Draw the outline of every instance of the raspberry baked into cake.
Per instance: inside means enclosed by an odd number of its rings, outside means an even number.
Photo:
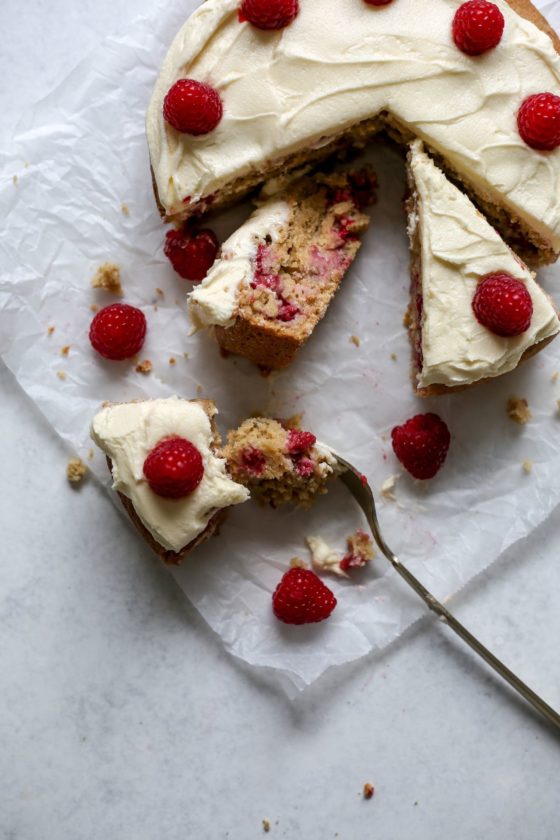
[[[153,550],[167,563],[179,564],[190,551],[213,534],[230,506],[246,501],[249,496],[247,489],[230,477],[219,451],[220,441],[214,422],[217,407],[209,400],[187,400],[174,397],[105,406],[94,418],[91,429],[92,438],[106,455],[113,479],[113,484],[130,518]]]
[[[245,223],[222,246],[220,257],[201,284],[188,296],[191,319],[196,327],[212,327],[222,349],[245,356],[262,367],[276,369],[289,365],[297,351],[309,337],[323,316],[360,247],[360,235],[368,228],[369,218],[363,208],[374,201],[375,175],[368,168],[331,174],[315,173],[292,180],[282,189],[282,184],[267,184],[261,196],[260,205]]]
[[[274,419],[258,417],[246,420],[235,430],[229,432],[223,452],[229,472],[235,481],[247,486],[253,496],[274,507],[289,503],[306,507],[319,495],[327,492],[327,481],[336,475],[336,460],[328,447],[318,442],[312,433],[298,429],[289,429]]]
[[[560,63],[558,38],[529,0],[467,0],[433,0],[420,6],[416,0],[394,0],[380,4],[378,0],[295,0],[285,3],[257,0],[206,0],[185,23],[170,47],[156,83],[147,113],[147,132],[156,197],[165,219],[178,221],[235,201],[263,182],[311,161],[318,161],[347,146],[361,146],[374,134],[384,129],[403,143],[420,137],[447,172],[453,174],[519,254],[540,264],[554,261],[560,251],[560,149]]]
[[[532,273],[511,250],[464,193],[451,183],[424,150],[421,141],[415,141],[410,148],[407,166],[410,194],[407,201],[409,234],[411,247],[411,299],[407,319],[413,351],[414,382],[420,395],[425,396],[467,386],[508,372],[549,343],[560,330],[558,315],[550,299],[535,281]]]

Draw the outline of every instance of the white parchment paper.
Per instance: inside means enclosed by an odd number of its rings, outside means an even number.
[[[4,152],[0,186],[0,212],[4,221],[0,244],[0,354],[59,435],[85,459],[90,446],[87,427],[102,401],[173,395],[212,397],[219,406],[221,432],[256,410],[280,417],[304,411],[304,425],[362,469],[377,490],[389,475],[400,471],[388,441],[391,427],[416,412],[434,409],[447,420],[453,436],[447,465],[433,482],[420,484],[403,475],[396,484],[397,502],[382,501],[380,514],[388,542],[439,597],[448,597],[541,522],[560,500],[559,420],[556,404],[560,389],[551,376],[560,366],[560,340],[516,373],[464,393],[425,402],[413,397],[409,379],[409,348],[402,320],[408,297],[408,254],[402,205],[405,172],[399,154],[374,142],[369,154],[379,174],[380,197],[364,247],[323,323],[291,369],[264,379],[245,359],[222,359],[208,335],[187,336],[185,297],[188,285],[174,274],[162,253],[164,230],[153,201],[143,120],[152,84],[171,37],[196,4],[193,0],[171,3],[161,0],[150,16],[136,20],[123,35],[111,37],[77,67],[59,87],[27,114]],[[219,537],[206,544],[172,575],[232,654],[252,665],[269,670],[290,695],[313,681],[329,667],[354,660],[391,642],[425,610],[397,581],[381,557],[350,581],[330,581],[340,603],[329,622],[305,628],[284,627],[271,616],[270,595],[292,556],[306,557],[305,534],[320,534],[340,548],[362,517],[342,487],[335,488],[309,512],[261,510],[252,502],[233,510]],[[104,305],[114,299],[88,285],[97,266],[108,259],[121,265],[126,301],[142,307],[150,325],[142,358],[151,358],[155,370],[146,378],[130,364],[104,362],[94,355],[87,338],[92,304]],[[505,416],[506,398],[514,393],[527,398],[535,419],[522,429]],[[247,205],[224,215],[213,225],[222,238],[250,212]],[[541,282],[560,299],[560,268],[540,272]],[[109,477],[99,452],[90,466],[109,491]],[[560,28],[560,4],[542,5],[551,22]],[[535,464],[530,475],[521,468],[526,458]],[[72,346],[67,358],[60,355],[62,345]],[[349,340],[358,335],[359,348]]]

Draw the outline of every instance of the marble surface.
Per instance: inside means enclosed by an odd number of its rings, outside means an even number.
[[[170,578],[93,484],[73,492],[63,475],[68,454],[6,370],[0,366],[0,461],[1,465],[0,541],[0,839],[5,840],[85,840],[91,838],[154,840],[234,838],[240,840],[263,836],[262,818],[271,820],[270,838],[421,840],[434,837],[557,840],[559,739],[432,617],[427,617],[382,655],[329,674],[292,703],[228,657]],[[558,513],[452,601],[458,616],[556,707],[560,706],[560,662],[556,650],[560,621],[555,594],[560,588]],[[150,6],[149,0],[25,0],[3,0],[0,11],[2,85],[0,150],[19,114],[47,91],[105,35]],[[376,785],[375,798],[365,802],[359,793],[366,780]],[[104,530],[111,553],[99,555],[96,538]]]

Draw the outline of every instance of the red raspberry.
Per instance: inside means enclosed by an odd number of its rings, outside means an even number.
[[[533,95],[524,100],[519,110],[517,119],[519,134],[526,144],[532,148],[538,150],[550,151],[560,146],[560,97],[550,93],[547,92]]]
[[[262,30],[275,30],[284,28],[292,22],[298,14],[299,8],[298,0],[243,0],[239,12],[239,18],[240,22],[247,21],[256,27]]]
[[[479,55],[497,46],[502,37],[504,28],[504,18],[502,13],[496,5],[486,0],[469,0],[459,7],[453,19],[452,30],[453,39],[457,47],[464,53],[470,56]]]
[[[197,136],[209,133],[219,124],[223,114],[223,107],[221,98],[218,92],[208,84],[191,79],[180,79],[172,85],[165,97],[163,107],[163,113],[165,120],[179,132]]]
[[[246,471],[255,475],[260,475],[264,470],[266,463],[266,457],[261,450],[253,446],[248,446],[243,449],[241,453],[241,462],[243,467]]]
[[[290,455],[294,455],[306,453],[316,442],[316,438],[312,433],[305,431],[295,429],[291,429],[289,432],[287,444],[287,450]]]
[[[394,428],[391,433],[393,449],[398,459],[412,476],[418,479],[428,479],[434,477],[445,461],[450,443],[450,434],[447,426],[443,420],[433,413],[415,415],[403,424]]]
[[[182,278],[195,282],[203,280],[216,258],[219,248],[219,243],[213,231],[205,228],[191,235],[188,230],[171,230],[167,232],[163,251],[170,261],[174,269]]]
[[[531,322],[533,307],[532,299],[524,284],[519,280],[506,273],[495,273],[484,276],[478,285],[472,301],[472,307],[477,320],[485,327],[495,334],[501,336],[508,337],[520,335],[527,330]]]
[[[192,493],[199,486],[204,474],[204,467],[202,457],[198,449],[187,439],[177,436],[162,440],[152,449],[144,461],[143,472],[153,492],[162,497],[176,499],[184,497]]]
[[[314,472],[315,466],[313,460],[307,457],[303,456],[304,457],[299,457],[294,460],[295,469],[297,474],[302,478],[309,478]]]
[[[337,601],[333,593],[323,583],[316,574],[309,570],[298,568],[292,568],[285,573],[272,596],[272,605],[274,614],[279,620],[289,624],[297,625],[318,622],[328,618],[336,606]]]
[[[89,336],[93,348],[103,357],[112,360],[121,360],[130,358],[140,351],[144,343],[147,325],[143,312],[137,308],[126,304],[116,303],[107,306],[96,313],[90,325]]]
[[[288,322],[293,320],[300,311],[299,307],[297,305],[290,303],[284,300],[278,311],[277,319],[283,322]]]
[[[377,6],[381,6],[388,5],[393,0],[365,0],[365,1],[368,5]]]

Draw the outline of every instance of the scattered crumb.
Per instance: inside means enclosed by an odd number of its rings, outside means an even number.
[[[169,365],[171,365],[172,366],[176,364],[176,358],[174,357],[170,357],[168,361]]]
[[[136,372],[146,375],[152,371],[153,365],[150,359],[146,359],[136,364],[135,369]]]
[[[309,566],[299,557],[295,556],[290,559],[289,564],[289,568],[300,568],[305,569]]]
[[[157,287],[155,289],[156,294],[162,298],[166,295],[165,294],[163,290],[161,288]]]
[[[400,476],[400,474],[393,474],[386,478],[382,484],[380,490],[380,494],[382,498],[392,501],[396,501],[396,497],[394,492],[396,483]]]
[[[300,412],[290,416],[282,421],[282,425],[289,430],[296,429],[300,429],[303,417],[303,413]]]
[[[359,347],[361,342],[359,337],[355,335],[351,335],[349,341],[357,347]]]
[[[530,474],[532,472],[533,468],[533,461],[529,459],[525,459],[522,464],[523,470],[526,474]]]
[[[186,359],[190,358],[189,357],[189,353],[185,351],[183,354],[183,357]]]
[[[375,553],[372,540],[369,534],[359,528],[355,533],[347,537],[347,552],[342,559],[340,563],[341,568],[344,572],[352,568],[362,567],[375,557]]]
[[[53,326],[49,326],[47,329],[47,333],[48,337],[52,336],[52,335],[55,331],[55,327]]]
[[[12,178],[12,181],[15,187],[18,183],[18,178],[17,174],[14,174]]]
[[[114,263],[106,262],[99,266],[94,276],[91,281],[91,287],[101,289],[117,296],[122,296],[123,292],[121,281],[120,270],[119,266]]]
[[[368,800],[372,798],[374,794],[374,787],[371,783],[367,782],[366,782],[363,787],[363,797]]]
[[[90,308],[91,311],[95,313],[96,312],[98,311],[98,306],[95,304],[91,304],[89,308]]]
[[[311,562],[314,569],[318,571],[326,572],[330,572],[343,577],[349,577],[341,567],[341,558],[338,552],[330,547],[322,537],[314,536],[306,536],[305,541],[311,554]]]
[[[71,345],[65,345],[60,349],[62,350],[60,352],[62,356],[67,357],[68,357]]]
[[[554,383],[558,382],[558,381],[560,377],[560,371],[556,371],[552,373],[551,378],[551,382]]]
[[[262,820],[262,824],[263,830],[266,834],[270,831],[270,821],[266,818]]]
[[[68,481],[73,484],[77,484],[83,480],[88,471],[88,467],[83,462],[80,458],[73,458],[68,461],[66,472]]]
[[[64,371],[60,370],[58,371],[57,372],[57,376],[60,380],[65,381],[67,377],[66,373]]]
[[[528,407],[528,403],[526,399],[514,396],[508,399],[507,404],[507,412],[510,419],[514,422],[520,425],[526,425],[532,418],[532,413]]]
[[[93,449],[89,449],[88,454],[88,460],[92,460],[94,458],[94,454],[95,454]]]
[[[396,361],[397,361],[397,354],[393,352],[390,355],[391,360]]]
[[[130,214],[130,210],[128,204],[124,203],[121,203],[121,211],[124,216],[128,217]]]

